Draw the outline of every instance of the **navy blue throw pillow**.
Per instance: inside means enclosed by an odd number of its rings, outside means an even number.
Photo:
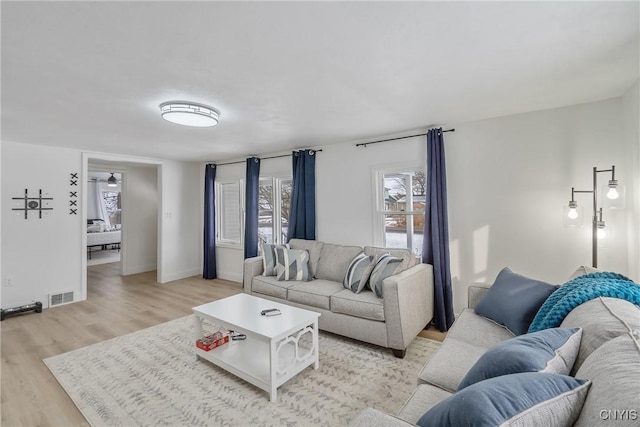
[[[558,288],[543,281],[533,279],[514,273],[508,268],[504,268],[498,275],[494,283],[490,288],[487,294],[478,304],[475,309],[475,313],[504,326],[516,335],[521,335],[526,333],[537,312],[548,297]]]
[[[578,418],[591,384],[589,380],[578,379],[568,376],[545,373],[519,373],[488,379],[472,385],[456,393],[434,406],[417,421],[417,425],[423,427],[456,427],[460,426],[493,427],[501,425],[552,426],[571,426]]]

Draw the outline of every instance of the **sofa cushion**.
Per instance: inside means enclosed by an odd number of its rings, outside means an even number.
[[[415,425],[422,415],[431,408],[452,395],[452,393],[429,384],[420,384],[415,390],[398,414],[398,417],[410,423]]]
[[[352,260],[363,250],[358,246],[345,246],[323,243],[318,264],[318,268],[316,272],[316,277],[320,279],[324,279],[336,282],[342,282],[346,274],[347,269]]]
[[[354,293],[360,293],[364,288],[375,265],[373,262],[373,256],[368,256],[363,253],[361,253],[354,258],[348,267],[347,272],[343,280],[343,286],[347,289],[351,290]]]
[[[291,249],[306,250],[309,252],[309,264],[310,270],[312,277],[316,277],[316,274],[323,244],[323,242],[314,240],[296,239],[291,239],[288,243]]]
[[[384,254],[378,259],[369,279],[369,288],[374,292],[377,297],[382,298],[383,296],[383,288],[382,284],[385,279],[395,274],[402,260],[389,254]]]
[[[374,426],[397,427],[415,427],[415,424],[410,424],[398,417],[395,417],[373,408],[365,408],[360,412],[356,418],[349,423],[349,427],[370,427]]]
[[[275,249],[276,247],[289,248],[289,245],[279,245],[263,243],[261,246],[262,251],[263,267],[263,276],[276,276],[276,256]]]
[[[335,294],[343,290],[344,290],[341,283],[321,279],[317,279],[310,282],[298,282],[289,288],[287,294],[287,300],[293,302],[323,309],[330,310],[330,297]]]
[[[276,259],[276,275],[278,280],[291,281],[289,280],[308,281],[312,279],[309,266],[309,253],[305,250],[288,249],[284,247],[275,247]]]
[[[574,426],[581,427],[600,425],[637,426],[640,415],[639,397],[640,393],[640,348],[638,330],[635,335],[628,333],[607,342],[594,351],[584,362],[576,374],[578,378],[587,378],[592,380],[592,385],[578,420]]]
[[[580,340],[582,332],[582,328],[554,328],[515,337],[497,344],[488,349],[472,367],[462,380],[458,388],[460,390],[485,379],[516,373],[529,372],[544,372],[568,375],[573,367],[580,345]]]
[[[526,334],[537,312],[545,301],[557,288],[550,284],[514,273],[508,268],[504,268],[498,275],[494,283],[485,296],[474,309],[476,313],[506,327],[516,335]]]
[[[458,317],[449,331],[443,343],[421,370],[418,377],[418,382],[431,384],[452,392],[456,391],[461,381],[469,370],[486,351],[488,347],[515,336],[507,329],[477,315],[470,309],[465,309]]]
[[[447,338],[452,338],[478,346],[486,349],[502,341],[513,338],[515,335],[505,327],[497,324],[494,322],[476,314],[473,309],[464,309],[457,318],[447,334]]]
[[[422,427],[463,426],[491,427],[498,426],[571,426],[579,416],[590,386],[590,381],[578,379],[568,376],[545,373],[519,373],[488,379],[472,385],[456,393],[433,407],[418,420],[417,424]]]
[[[579,352],[572,373],[577,372],[586,358],[605,342],[624,334],[634,329],[640,330],[640,308],[625,300],[614,298],[600,297],[584,303],[575,308],[566,316],[560,327],[566,328],[581,327],[583,331]]]
[[[369,289],[356,294],[346,289],[344,289],[339,292],[331,296],[330,306],[332,312],[345,314],[357,317],[374,320],[385,321],[383,301],[375,296]]]
[[[385,254],[389,254],[402,260],[396,272],[398,273],[406,270],[420,263],[418,259],[414,253],[410,249],[396,248],[385,248],[369,246],[364,246],[364,254],[373,256],[375,261]]]
[[[457,391],[460,383],[469,370],[479,359],[486,352],[486,348],[478,346],[447,337],[440,347],[436,351],[424,366],[418,376],[418,383],[424,383],[433,385],[453,393]]]
[[[252,292],[266,295],[286,300],[287,298],[287,289],[300,282],[290,281],[280,281],[274,276],[257,276],[253,278],[252,285]]]

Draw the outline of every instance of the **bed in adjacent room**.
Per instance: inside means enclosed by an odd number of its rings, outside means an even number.
[[[121,230],[110,230],[110,225],[109,227],[103,219],[89,219],[87,222],[87,255],[90,260],[92,252],[97,250],[116,249],[120,250],[121,238]]]

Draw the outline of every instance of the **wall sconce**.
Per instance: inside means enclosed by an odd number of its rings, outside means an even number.
[[[575,199],[575,193],[592,193],[593,204],[592,217],[592,266],[597,269],[597,253],[598,239],[604,239],[607,234],[606,224],[603,218],[603,207],[598,207],[597,178],[597,173],[611,172],[611,178],[608,182],[607,186],[603,187],[603,191],[606,195],[607,207],[620,209],[624,207],[624,187],[620,186],[615,178],[615,165],[610,169],[598,170],[596,166],[593,169],[593,185],[592,190],[576,190],[572,186],[571,193],[571,199],[568,205],[563,208],[563,225],[567,227],[581,227],[583,222],[582,208]]]

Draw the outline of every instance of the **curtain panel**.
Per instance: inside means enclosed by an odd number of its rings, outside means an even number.
[[[315,168],[316,152],[313,150],[292,151],[293,184],[291,206],[287,235],[287,242],[293,238],[312,240],[316,240],[316,215],[315,192]]]
[[[257,256],[258,252],[258,221],[259,209],[258,205],[259,191],[260,159],[256,157],[251,157],[246,159],[246,188],[245,211],[244,255],[244,259]]]
[[[215,187],[216,165],[212,164],[207,164],[205,168],[204,213],[204,252],[203,275],[203,279],[214,279],[217,277],[216,261],[216,238],[215,219],[216,215],[215,210]]]
[[[422,262],[433,265],[434,273],[434,322],[440,331],[447,331],[454,321],[450,267],[446,175],[444,141],[442,128],[428,130],[427,134],[426,195],[425,221],[424,232]]]

